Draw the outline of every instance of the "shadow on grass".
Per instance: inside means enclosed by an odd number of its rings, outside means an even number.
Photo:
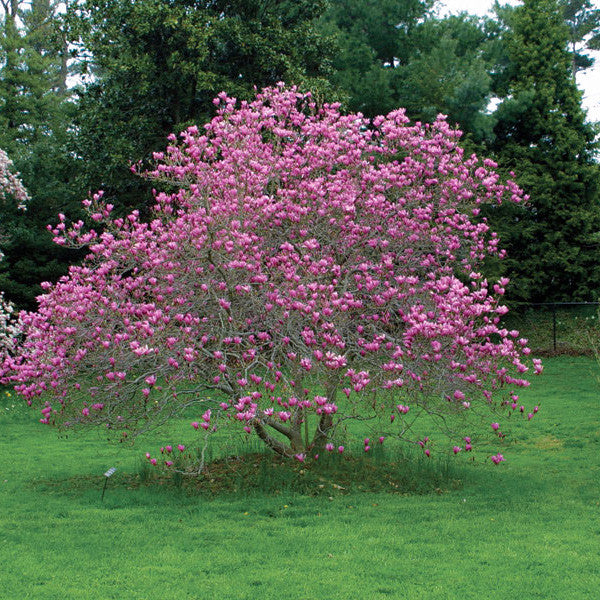
[[[251,452],[214,459],[207,464],[202,474],[194,476],[185,475],[176,471],[160,470],[145,462],[141,464],[137,473],[119,473],[112,478],[109,484],[110,493],[129,490],[171,491],[190,496],[208,497],[288,494],[293,493],[305,496],[335,496],[366,492],[408,495],[439,494],[462,488],[466,469],[450,462],[449,458],[429,458],[413,453],[397,452],[392,456],[387,454],[382,447],[364,456],[343,455],[328,453],[318,459],[301,462],[284,458],[269,452]],[[80,496],[102,488],[104,477],[96,475],[82,475],[58,479],[35,479],[28,486],[36,491],[53,492],[63,495]]]

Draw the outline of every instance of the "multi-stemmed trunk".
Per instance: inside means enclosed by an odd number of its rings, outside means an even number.
[[[293,457],[311,451],[318,453],[324,449],[333,425],[333,415],[325,412],[320,415],[311,439],[308,427],[308,416],[306,408],[298,408],[291,420],[291,425],[286,425],[270,417],[266,418],[256,417],[252,423],[255,431],[260,439],[275,452],[286,457]],[[334,402],[337,389],[337,383],[331,383],[326,386],[327,399],[330,404]],[[276,438],[269,432],[269,427],[287,437],[288,443]]]

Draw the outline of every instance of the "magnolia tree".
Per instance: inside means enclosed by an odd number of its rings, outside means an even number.
[[[19,174],[12,171],[13,163],[4,150],[0,149],[0,202],[4,202],[8,200],[16,202],[19,209],[24,210],[29,199],[28,193],[19,178]],[[11,303],[6,301],[2,292],[0,292],[0,356],[5,356],[7,352],[15,351],[15,340],[20,332],[20,326],[19,321],[15,313],[14,307]],[[4,256],[0,251],[0,262]]]
[[[507,279],[488,285],[479,269],[489,255],[502,255],[497,238],[479,214],[481,203],[520,202],[523,195],[513,181],[501,182],[492,161],[463,156],[456,131],[440,116],[432,125],[410,124],[402,109],[369,121],[357,114],[341,115],[337,104],[318,106],[310,96],[282,86],[263,90],[252,103],[240,103],[222,93],[215,101],[219,114],[201,130],[192,126],[155,158],[157,168],[144,174],[171,192],[156,192],[152,219],[142,222],[137,212],[115,219],[99,193],[86,203],[92,220],[102,224],[102,233],[85,229],[82,221],[68,226],[63,215],[53,231],[57,244],[89,245],[89,257],[55,285],[46,284],[37,312],[23,315],[26,338],[17,355],[5,362],[5,376],[30,403],[40,403],[43,423],[71,427],[102,426],[130,437],[197,406],[198,420],[191,425],[206,437],[227,424],[255,435],[278,454],[301,459],[332,448],[338,432],[353,419],[381,437],[394,436],[420,445],[428,455],[439,431],[449,434],[454,452],[471,449],[478,431],[503,436],[494,413],[522,412],[516,392],[525,385],[527,341],[501,327],[500,318],[508,309],[499,302]],[[415,423],[423,415],[429,429],[426,438]]]

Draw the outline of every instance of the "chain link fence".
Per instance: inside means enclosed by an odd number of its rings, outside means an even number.
[[[599,346],[600,338],[600,302],[566,302],[562,303],[540,303],[524,304],[512,303],[510,311],[503,320],[503,325],[508,329],[518,329],[521,335],[529,340],[529,346],[533,352],[539,355],[567,354],[580,355],[592,355]]]

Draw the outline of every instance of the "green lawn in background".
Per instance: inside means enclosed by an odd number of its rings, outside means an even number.
[[[58,439],[55,431],[36,423],[37,415],[4,393],[0,405],[0,599],[258,599],[493,599],[594,599],[600,595],[600,373],[591,359],[563,357],[545,360],[545,374],[521,395],[528,407],[539,403],[542,409],[528,427],[518,427],[520,442],[501,449],[508,461],[495,468],[487,459],[470,465],[466,452],[458,455],[451,481],[427,495],[337,490],[313,496],[290,492],[223,493],[212,496],[155,482],[150,485],[134,485],[143,453],[165,442],[160,433],[133,448],[107,445],[98,434]],[[112,465],[119,467],[101,503],[103,472]],[[457,472],[462,483],[456,488]]]

